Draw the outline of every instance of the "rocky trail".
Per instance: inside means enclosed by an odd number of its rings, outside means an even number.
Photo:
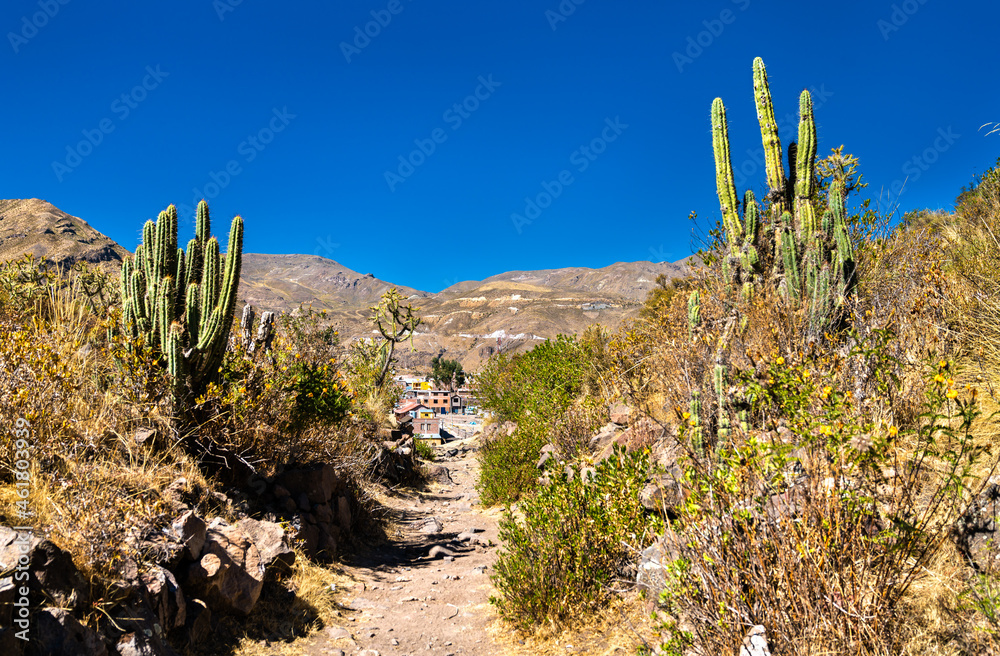
[[[329,656],[482,655],[500,654],[500,648],[493,644],[485,631],[495,617],[488,600],[493,591],[489,577],[497,554],[497,514],[482,511],[474,485],[477,464],[474,451],[461,441],[436,448],[436,461],[428,466],[429,481],[423,490],[405,489],[382,501],[392,514],[395,532],[389,542],[367,552],[347,557],[344,567],[354,586],[343,594],[343,625],[322,630],[304,654]]]

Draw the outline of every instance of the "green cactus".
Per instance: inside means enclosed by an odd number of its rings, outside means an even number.
[[[700,393],[697,389],[691,392],[691,400],[689,404],[689,412],[690,416],[688,422],[690,427],[691,443],[693,449],[700,458],[704,456],[703,431],[701,421],[701,404]]]
[[[121,276],[123,307],[122,323],[125,330],[133,339],[143,336],[146,343],[163,354],[174,385],[174,399],[180,402],[200,393],[217,374],[225,352],[235,311],[242,257],[243,221],[239,216],[233,218],[224,265],[217,239],[211,236],[208,206],[203,200],[198,206],[195,238],[189,241],[187,251],[177,246],[177,212],[173,204],[154,221],[147,221],[143,229],[143,243],[137,247],[135,256],[123,262]]]
[[[726,366],[717,363],[713,369],[713,385],[716,396],[716,406],[718,414],[717,429],[716,433],[719,445],[729,440],[731,434],[727,394],[726,375]]]
[[[698,290],[694,290],[690,295],[688,301],[688,317],[689,339],[694,340],[694,332],[699,327],[701,322],[700,305],[700,295]]]
[[[752,297],[754,286],[765,282],[763,259],[774,258],[768,279],[789,302],[806,304],[812,332],[822,330],[830,319],[832,310],[842,306],[853,290],[855,274],[853,250],[845,216],[842,184],[834,182],[829,189],[827,210],[817,217],[817,139],[812,99],[808,91],[802,91],[799,100],[798,142],[788,147],[789,176],[786,180],[782,161],[780,140],[764,62],[759,57],[753,61],[754,94],[765,159],[766,177],[769,190],[765,201],[771,226],[769,231],[762,231],[760,213],[752,193],[746,192],[742,222],[737,212],[725,108],[721,99],[713,101],[711,114],[717,185],[728,253],[722,264],[726,281],[746,298]]]
[[[765,155],[765,167],[768,186],[772,193],[776,190],[785,190],[785,176],[782,164],[781,144],[765,67],[762,59],[758,57],[753,61],[753,75],[755,102]],[[781,207],[776,209],[776,216],[780,214],[785,208]]]

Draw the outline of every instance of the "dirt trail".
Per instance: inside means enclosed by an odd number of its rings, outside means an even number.
[[[425,491],[407,490],[384,501],[394,514],[400,532],[380,548],[348,558],[344,567],[356,584],[342,599],[348,608],[342,627],[332,627],[320,632],[307,653],[311,655],[343,656],[464,655],[488,656],[502,653],[485,633],[494,616],[487,599],[494,591],[489,579],[495,560],[498,541],[496,513],[483,513],[474,486],[477,465],[475,454],[463,441],[436,448],[437,459],[431,466],[438,474]]]

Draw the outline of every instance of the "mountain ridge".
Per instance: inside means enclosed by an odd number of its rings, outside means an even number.
[[[497,351],[517,352],[530,349],[537,341],[580,332],[595,322],[612,329],[636,314],[659,275],[676,278],[688,274],[690,258],[676,263],[618,262],[600,268],[578,267],[508,271],[479,280],[462,281],[434,294],[377,278],[371,273],[359,273],[331,259],[316,255],[243,253],[239,302],[250,302],[261,311],[291,311],[304,304],[330,313],[345,342],[372,335],[368,308],[377,303],[384,292],[394,287],[418,309],[423,321],[414,338],[415,351],[399,349],[402,368],[426,368],[434,356],[444,353],[471,369]],[[0,260],[16,259],[26,251],[64,264],[83,260],[114,270],[130,252],[85,222],[40,199],[0,200]]]

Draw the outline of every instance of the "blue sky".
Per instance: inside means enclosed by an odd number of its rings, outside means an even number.
[[[928,1],[809,3],[721,0],[694,3],[593,0],[478,2],[443,0],[351,0],[341,1],[183,0],[171,3],[65,0],[7,0],[0,11],[5,98],[0,107],[5,136],[0,164],[1,197],[42,197],[134,250],[142,222],[173,202],[182,208],[208,196],[218,234],[235,213],[245,217],[247,252],[320,254],[363,273],[430,291],[509,270],[608,265],[617,261],[679,260],[691,253],[691,210],[706,224],[718,218],[709,118],[711,100],[720,95],[728,106],[734,163],[755,190],[764,185],[750,74],[754,56],[765,58],[778,116],[795,113],[800,90],[814,88],[820,155],[841,144],[858,156],[872,195],[899,201],[901,208],[949,207],[962,186],[1000,157],[1000,136],[978,128],[1000,118],[1000,88],[995,84],[997,3]],[[783,144],[794,137],[794,119],[783,126]],[[193,209],[183,222],[182,237],[193,230]],[[902,195],[887,191],[908,178]]]

